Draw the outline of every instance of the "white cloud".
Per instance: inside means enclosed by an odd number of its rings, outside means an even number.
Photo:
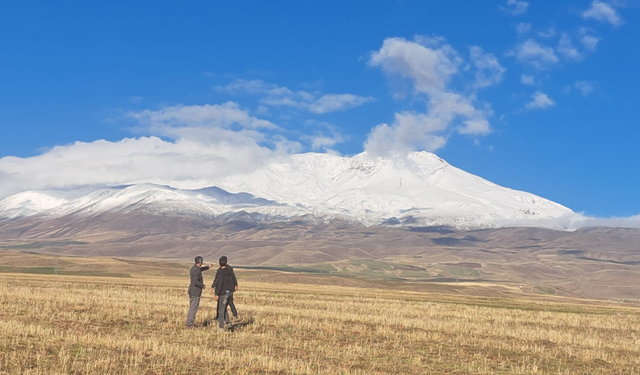
[[[214,87],[216,91],[234,94],[244,93],[264,96],[260,101],[263,105],[276,106],[283,106],[307,110],[317,114],[321,114],[349,109],[357,107],[363,104],[375,100],[371,97],[365,97],[352,94],[322,94],[318,92],[294,91],[286,87],[279,86],[265,82],[261,80],[248,80],[238,79],[226,85]]]
[[[537,33],[540,37],[545,38],[549,38],[555,35],[556,33],[556,32],[555,28],[551,27],[546,30],[540,31]]]
[[[365,150],[374,155],[386,155],[396,153],[402,153],[418,149],[423,149],[429,151],[435,151],[443,147],[446,143],[446,137],[442,135],[434,134],[445,130],[447,125],[424,114],[409,112],[395,113],[395,122],[390,126],[387,124],[381,124],[375,127],[371,132],[365,144]]]
[[[180,105],[167,107],[154,111],[148,109],[140,112],[129,112],[126,116],[136,119],[142,124],[148,126],[152,132],[161,132],[168,129],[178,129],[187,127],[191,128],[198,127],[204,128],[215,127],[228,127],[235,124],[239,125],[245,128],[256,129],[262,128],[269,129],[278,129],[278,126],[269,121],[256,118],[240,108],[238,104],[234,102],[229,102],[219,105],[196,105],[186,106]]]
[[[487,87],[501,82],[503,75],[506,70],[505,68],[501,66],[496,56],[490,53],[485,53],[483,49],[477,46],[472,46],[470,49],[471,60],[477,69],[475,77],[476,81],[474,85],[477,88]]]
[[[144,99],[143,97],[139,96],[133,96],[128,98],[129,102],[134,103],[134,104],[141,103]]]
[[[591,81],[576,81],[574,85],[574,89],[575,87],[581,94],[582,95],[586,97],[594,91],[596,87],[595,83]]]
[[[536,70],[543,70],[553,65],[557,64],[559,60],[554,51],[551,47],[545,46],[532,39],[530,39],[517,46],[515,50],[508,53],[515,56],[520,62],[533,66]]]
[[[459,133],[463,134],[478,135],[485,135],[491,133],[492,130],[489,121],[485,119],[479,119],[475,120],[470,120],[464,121],[464,126],[462,126],[458,129]]]
[[[590,8],[583,12],[582,17],[586,19],[594,19],[603,22],[607,22],[614,26],[619,26],[622,22],[621,18],[611,4],[602,1],[594,0],[591,4]]]
[[[285,87],[274,85],[258,79],[252,80],[237,79],[225,85],[213,87],[217,92],[224,92],[234,94],[246,93],[255,94],[282,95],[289,95],[293,94],[293,91]]]
[[[309,143],[312,150],[335,153],[335,151],[331,149],[337,144],[343,143],[345,139],[341,133],[339,128],[330,123],[316,120],[307,120],[304,122],[304,126],[317,128],[312,135],[306,135],[302,137],[305,141]]]
[[[621,217],[601,218],[591,217],[580,215],[578,219],[574,221],[573,228],[590,227],[607,227],[630,228],[640,228],[640,215],[638,215],[627,217]]]
[[[319,114],[337,111],[343,109],[356,107],[373,100],[371,97],[363,97],[351,94],[325,94],[316,100],[308,104],[308,108],[311,112]]]
[[[535,85],[535,81],[533,76],[523,74],[522,76],[521,74],[521,83],[524,85],[528,85],[533,86]]]
[[[317,135],[310,137],[312,150],[318,150],[327,151],[337,144],[345,141],[339,134],[332,135],[334,136]]]
[[[30,189],[60,188],[87,185],[110,185],[145,182],[167,184],[177,187],[192,188],[206,186],[212,179],[227,175],[251,171],[270,159],[301,150],[301,145],[274,132],[279,129],[275,124],[253,117],[233,102],[219,105],[187,106],[174,106],[152,111],[130,112],[128,116],[140,122],[137,130],[165,136],[166,140],[155,136],[128,138],[115,142],[100,140],[92,142],[78,142],[68,145],[57,146],[37,156],[25,158],[5,157],[0,159],[0,197]]]
[[[369,62],[371,66],[379,67],[388,74],[397,75],[412,80],[416,91],[424,93],[437,93],[445,90],[451,76],[457,72],[460,60],[455,51],[449,46],[445,44],[437,45],[432,49],[431,45],[438,42],[433,39],[421,39],[427,43],[409,41],[403,38],[386,38],[380,50],[373,53]]]
[[[585,48],[591,51],[595,51],[597,47],[597,43],[598,43],[600,39],[596,37],[588,35],[582,37],[581,41]]]
[[[244,171],[249,172],[276,154],[276,151],[260,146],[256,142],[236,143],[231,139],[211,145],[191,140],[166,141],[156,137],[142,137],[140,138],[129,138],[116,142],[101,140],[87,143],[79,142],[64,146],[57,146],[41,155],[28,158],[6,157],[0,159],[0,197],[31,189],[37,190],[88,185],[111,185],[146,182],[152,183],[169,184],[176,187],[204,187],[210,179]]]
[[[576,230],[582,228],[604,227],[627,228],[640,228],[640,215],[625,217],[600,218],[587,216],[581,213],[569,213],[558,218],[548,219],[533,219],[511,220],[498,220],[494,224],[508,226],[542,226],[567,230]]]
[[[476,98],[474,93],[466,95],[454,92],[449,86],[450,81],[455,74],[462,73],[457,69],[463,62],[457,52],[441,38],[417,37],[414,42],[401,38],[389,38],[384,41],[382,47],[371,55],[370,65],[380,68],[391,78],[399,77],[411,83],[414,95],[419,99],[426,101],[426,112],[404,111],[395,114],[395,118],[392,124],[381,124],[372,129],[365,144],[365,151],[375,155],[383,155],[406,152],[418,149],[434,151],[445,146],[452,129],[461,134],[477,136],[485,135],[493,131],[487,118],[492,115],[491,109],[478,109],[475,105]],[[486,53],[479,47],[470,48],[471,61],[475,75],[472,87],[476,90],[497,83],[501,80],[504,70],[494,55]]]
[[[577,61],[582,60],[583,56],[574,46],[572,42],[570,37],[566,34],[562,34],[557,49],[558,53],[562,55],[567,59]]]
[[[529,3],[525,1],[515,0],[507,0],[506,6],[501,7],[502,10],[507,13],[513,15],[520,15],[526,12],[528,8],[529,4]]]
[[[588,28],[583,27],[578,30],[581,38],[580,40],[585,49],[592,52],[596,50],[598,42],[602,39],[594,35],[592,30]]]
[[[550,107],[555,105],[556,103],[545,94],[540,91],[536,91],[532,96],[532,101],[526,104],[526,108],[533,109],[542,109]]]
[[[524,34],[530,31],[532,27],[533,26],[529,23],[525,23],[521,22],[516,25],[516,30],[518,34]]]
[[[270,114],[268,107],[263,105],[259,105],[256,109],[256,114],[269,116]]]

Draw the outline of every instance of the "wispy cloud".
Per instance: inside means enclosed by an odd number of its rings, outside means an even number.
[[[619,217],[601,218],[589,216],[581,213],[571,213],[557,218],[549,219],[498,220],[494,224],[505,226],[542,226],[567,230],[576,230],[582,228],[607,227],[624,228],[640,228],[640,215],[625,217]]]
[[[309,143],[312,150],[317,151],[336,153],[332,148],[336,145],[344,142],[345,138],[338,127],[330,123],[311,119],[304,122],[304,125],[308,127],[312,127],[316,129],[312,135],[303,136],[303,139]]]
[[[592,30],[583,27],[579,29],[580,39],[585,49],[591,52],[596,51],[597,45],[600,40],[601,39],[593,34]]]
[[[519,15],[524,14],[527,10],[529,6],[529,3],[525,1],[517,0],[507,0],[506,5],[500,7],[500,9],[506,13],[513,15]]]
[[[267,120],[259,119],[250,115],[246,110],[241,109],[237,103],[233,102],[229,102],[219,105],[191,105],[189,106],[179,105],[167,107],[157,110],[145,110],[138,112],[129,112],[126,116],[136,119],[142,124],[148,126],[153,133],[163,129],[204,128],[212,128],[217,127],[228,128],[234,125],[238,125],[244,128],[253,129],[265,128],[266,129],[278,129],[279,127],[273,123]]]
[[[555,28],[551,27],[550,28],[540,31],[537,33],[540,37],[545,38],[549,38],[554,36],[555,34],[556,36],[556,32]]]
[[[595,82],[589,81],[576,81],[574,85],[574,88],[578,90],[581,94],[581,95],[586,97],[587,96],[591,94],[596,88],[596,86]]]
[[[534,86],[535,84],[534,76],[522,74],[524,75],[521,75],[521,83],[524,85]]]
[[[526,104],[526,108],[531,109],[542,109],[551,107],[557,104],[545,94],[540,91],[536,91],[532,96],[532,100]]]
[[[477,68],[475,76],[475,82],[474,84],[475,88],[484,88],[501,82],[506,69],[500,64],[496,56],[490,53],[485,53],[481,47],[473,46],[470,49],[470,53],[471,61],[475,66]]]
[[[557,49],[558,53],[565,57],[566,59],[571,60],[578,61],[583,59],[583,56],[573,44],[570,37],[566,34],[563,34],[560,39],[558,45]]]
[[[262,104],[270,106],[281,106],[302,109],[309,111],[316,114],[321,114],[344,110],[357,107],[374,100],[372,97],[367,97],[351,94],[323,94],[319,92],[310,92],[302,90],[294,91],[286,87],[274,85],[260,80],[249,80],[237,79],[227,85],[214,87],[216,91],[234,94],[243,94],[264,95],[260,100]]]
[[[558,63],[559,59],[552,48],[541,44],[533,39],[529,39],[520,44],[513,50],[508,53],[508,55],[515,56],[517,60],[524,64],[530,65],[531,66],[538,70],[544,70]]]
[[[516,25],[516,32],[519,34],[524,34],[530,31],[532,27],[533,26],[529,23],[525,23],[521,22]]]
[[[593,19],[599,21],[608,23],[614,26],[618,26],[622,24],[622,20],[618,13],[610,3],[594,0],[591,4],[590,8],[586,10],[582,13],[582,17],[586,19]]]

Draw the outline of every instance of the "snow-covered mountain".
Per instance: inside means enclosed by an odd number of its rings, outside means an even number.
[[[448,225],[462,228],[493,227],[520,221],[545,226],[548,220],[574,214],[570,209],[535,195],[502,187],[452,166],[435,155],[427,152],[415,152],[405,158],[391,159],[374,158],[364,153],[349,157],[312,153],[295,155],[272,160],[252,173],[235,175],[211,181],[211,187],[196,190],[178,189],[162,185],[140,184],[104,188],[88,187],[64,191],[26,191],[0,200],[0,218],[13,219],[35,216],[53,218],[67,215],[94,216],[103,213],[125,213],[138,210],[153,214],[194,216],[208,219],[231,213],[245,212],[262,221],[285,221],[309,215],[320,221],[329,221],[335,218],[366,225]]]

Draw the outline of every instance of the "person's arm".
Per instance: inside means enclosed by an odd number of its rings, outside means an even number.
[[[222,283],[218,282],[216,282],[214,289],[214,291],[216,298],[222,294]]]
[[[218,278],[219,270],[218,270],[215,275],[214,280],[211,286],[211,292],[213,292],[214,291],[216,287],[218,282]]]
[[[234,285],[234,290],[238,291],[238,284],[237,279],[235,273],[236,272],[232,272],[232,277]]]
[[[211,266],[203,266],[205,267],[200,267],[201,272],[202,271],[205,271],[211,268],[209,267]]]
[[[205,288],[205,285],[199,280],[201,275],[201,273],[198,269],[197,272],[193,272],[190,274],[191,278],[191,283],[195,286],[200,288],[203,289]]]

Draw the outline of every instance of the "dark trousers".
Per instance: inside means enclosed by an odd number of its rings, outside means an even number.
[[[199,308],[200,298],[201,297],[198,297],[190,296],[190,306],[188,314],[187,319],[186,325],[190,327],[194,326],[194,323],[197,312]]]
[[[237,311],[234,304],[233,299],[233,291],[228,291],[223,295],[219,296],[218,313],[219,327],[224,329],[224,324],[229,322],[229,318],[227,310],[228,305],[231,309],[232,313],[234,317],[237,317]]]

